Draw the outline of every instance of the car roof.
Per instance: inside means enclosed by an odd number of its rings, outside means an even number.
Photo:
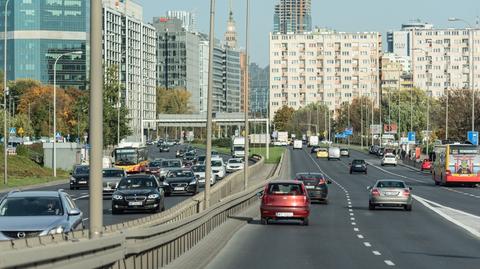
[[[8,194],[8,197],[60,197],[60,191],[16,191]]]
[[[274,184],[301,184],[301,182],[296,180],[276,180],[268,183],[269,185]]]
[[[353,162],[358,161],[365,162],[365,160],[363,159],[354,159]]]
[[[296,174],[297,176],[300,175],[322,175],[323,177],[323,174],[319,172],[300,172]]]
[[[381,179],[376,181],[378,182],[376,183],[381,182],[401,182],[406,184],[405,181],[396,179]]]

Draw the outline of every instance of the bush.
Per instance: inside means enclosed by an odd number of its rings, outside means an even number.
[[[232,142],[233,141],[229,138],[221,138],[219,139],[213,140],[212,143],[213,146],[227,148],[231,148]]]

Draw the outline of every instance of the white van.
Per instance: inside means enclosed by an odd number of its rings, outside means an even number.
[[[340,159],[340,148],[338,147],[329,147],[328,154],[328,160],[335,159],[341,160]]]
[[[293,148],[294,149],[301,149],[303,148],[303,144],[302,140],[297,140],[299,139],[295,140],[294,139]]]

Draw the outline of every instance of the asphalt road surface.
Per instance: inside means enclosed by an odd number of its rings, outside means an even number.
[[[246,225],[236,233],[223,249],[212,261],[207,268],[360,268],[470,268],[480,268],[480,238],[474,236],[458,226],[453,224],[419,202],[414,201],[413,211],[409,212],[398,209],[380,209],[373,211],[368,210],[368,197],[367,186],[372,186],[376,180],[388,178],[405,180],[413,189],[412,193],[425,199],[475,215],[480,217],[480,188],[444,187],[435,186],[428,172],[420,173],[401,166],[391,167],[381,167],[379,158],[359,152],[351,152],[351,158],[343,158],[339,161],[317,159],[306,148],[299,150],[291,151],[291,179],[297,172],[314,171],[321,171],[334,181],[329,187],[329,204],[311,204],[310,226],[300,226],[298,221],[260,225],[258,218]],[[358,174],[349,175],[348,164],[354,158],[365,159],[369,162],[368,175]]]

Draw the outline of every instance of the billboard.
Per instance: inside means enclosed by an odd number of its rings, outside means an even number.
[[[374,124],[370,125],[370,133],[373,134],[381,134],[382,132],[382,126],[378,124]]]
[[[398,128],[396,123],[391,123],[393,124],[384,124],[383,130],[384,130],[383,132],[387,134],[393,134],[397,133]]]

